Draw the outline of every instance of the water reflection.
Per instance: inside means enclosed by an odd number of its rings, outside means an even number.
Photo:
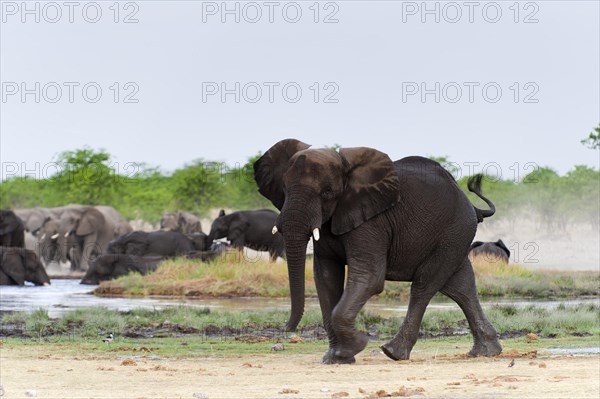
[[[101,306],[122,311],[126,311],[135,308],[161,309],[165,307],[184,304],[188,306],[207,307],[212,309],[233,310],[241,311],[274,309],[289,310],[290,303],[288,298],[229,298],[207,299],[173,299],[151,298],[101,298],[90,294],[96,286],[80,285],[78,280],[66,280],[58,279],[52,281],[52,285],[47,287],[33,287],[0,286],[0,312],[29,311],[41,308],[47,309],[50,317],[56,317],[64,313],[77,308]],[[365,308],[384,317],[400,317],[405,315],[408,303],[404,301],[379,299],[369,301]],[[524,306],[533,304],[550,308],[560,304],[598,303],[598,299],[547,301],[517,300],[513,299],[509,300],[504,299],[489,301],[483,304],[484,308],[497,304],[509,304],[517,306]],[[433,300],[427,309],[458,309],[457,305],[448,299],[442,298]],[[319,309],[318,300],[308,298],[305,307]]]

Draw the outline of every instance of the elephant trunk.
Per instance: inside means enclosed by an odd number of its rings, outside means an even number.
[[[66,262],[67,260],[67,256],[69,251],[68,244],[68,240],[66,235],[65,232],[63,232],[59,231],[57,239],[58,253],[59,260],[62,262]]]
[[[303,315],[305,302],[305,273],[306,253],[308,241],[313,230],[320,227],[321,221],[321,217],[320,206],[306,206],[311,203],[306,201],[290,201],[285,204],[283,208],[277,224],[282,232],[285,243],[288,268],[291,304],[291,313],[290,318],[286,324],[286,331],[294,331],[299,323]],[[315,211],[310,212],[313,207]],[[293,206],[295,202],[298,206]]]
[[[305,266],[307,243],[308,239],[286,239],[286,247],[291,304],[291,312],[290,317],[285,326],[285,331],[294,331],[302,318],[304,312],[305,300]]]

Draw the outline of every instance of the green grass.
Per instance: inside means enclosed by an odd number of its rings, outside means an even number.
[[[104,282],[95,290],[95,294],[102,296],[159,296],[192,297],[286,297],[290,294],[287,267],[285,262],[272,263],[262,260],[255,262],[244,261],[243,254],[233,251],[208,263],[182,258],[162,262],[156,272],[145,276],[133,274],[110,281]],[[600,287],[600,274],[592,272],[561,272],[545,270],[532,270],[519,265],[486,262],[475,260],[474,265],[477,282],[478,294],[482,297],[572,298],[584,296],[598,296]],[[380,297],[384,298],[407,299],[410,291],[410,282],[388,282]],[[311,258],[307,258],[305,283],[307,296],[316,297]]]
[[[7,326],[17,326],[23,336],[40,339],[46,336],[72,334],[87,338],[95,337],[106,332],[122,334],[126,331],[149,329],[156,335],[164,329],[164,336],[183,334],[196,334],[216,336],[232,336],[260,334],[269,331],[276,334],[283,333],[282,329],[289,312],[283,310],[234,312],[230,311],[212,311],[207,308],[184,306],[175,306],[159,310],[136,309],[126,312],[120,312],[101,307],[72,310],[58,319],[50,319],[45,310],[4,316],[0,322],[3,332]],[[544,337],[559,337],[573,335],[600,335],[600,306],[595,304],[565,305],[561,304],[551,309],[533,305],[524,307],[509,305],[496,305],[486,310],[486,314],[500,334],[523,335],[532,332]],[[421,333],[426,336],[453,335],[468,334],[468,325],[461,310],[427,310],[421,326]],[[358,330],[376,332],[380,337],[391,338],[399,329],[403,318],[386,318],[362,310],[357,317],[356,323]],[[317,310],[307,310],[298,329],[314,335],[315,328],[321,324],[321,313]]]
[[[158,310],[136,309],[124,313],[104,308],[94,308],[74,310],[57,319],[51,319],[44,310],[3,316],[0,322],[1,332],[7,331],[9,326],[22,328],[22,336],[2,338],[2,347],[14,347],[44,345],[45,349],[76,355],[83,353],[113,356],[117,354],[148,354],[178,357],[201,356],[237,356],[245,354],[272,354],[271,347],[275,342],[283,342],[287,353],[323,353],[327,347],[327,339],[322,336],[315,337],[315,327],[320,324],[321,316],[317,310],[309,310],[301,322],[298,333],[285,333],[282,328],[288,313],[283,311],[239,312],[217,312],[204,308],[180,306]],[[600,340],[600,306],[593,304],[578,305],[560,305],[550,310],[538,306],[518,307],[508,305],[496,306],[487,310],[488,317],[501,335],[505,350],[529,351],[534,349],[555,348],[598,347]],[[422,335],[414,349],[421,352],[436,352],[442,348],[447,354],[468,352],[472,343],[464,315],[459,311],[427,310],[421,328]],[[374,349],[396,334],[402,322],[402,318],[385,318],[362,311],[357,319],[357,329],[378,333],[377,338],[371,340],[367,349]],[[148,328],[154,336],[146,338],[128,336],[125,332],[135,328],[141,329]],[[110,344],[103,343],[101,339],[107,332],[115,332],[115,340]],[[295,335],[303,336],[303,342],[296,344],[289,343],[289,338]],[[204,329],[212,326],[220,329],[222,334],[208,334]],[[540,337],[532,341],[526,339],[527,333],[535,333]],[[172,330],[164,335],[159,332],[169,325]],[[458,335],[443,335],[454,332]]]

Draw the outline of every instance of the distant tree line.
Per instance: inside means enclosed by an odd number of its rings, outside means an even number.
[[[171,173],[165,173],[156,168],[151,168],[144,165],[120,165],[117,171],[107,151],[86,148],[61,153],[56,160],[56,165],[62,165],[55,174],[41,178],[15,176],[0,183],[0,204],[1,208],[48,207],[60,206],[70,203],[113,206],[127,219],[143,219],[153,223],[159,220],[164,211],[182,210],[205,216],[211,208],[222,207],[245,209],[272,208],[271,203],[259,194],[253,176],[253,164],[260,154],[250,157],[244,165],[231,166],[224,163],[199,159]],[[564,231],[570,223],[589,223],[597,232],[600,215],[600,171],[579,164],[562,177],[550,168],[539,168],[518,181],[496,179],[491,177],[484,180],[484,192],[497,206],[497,213],[491,223],[504,219],[514,223],[522,217],[534,221],[540,229],[551,231]],[[451,173],[456,171],[446,157],[431,157],[444,165]],[[465,192],[468,176],[459,177],[458,182]],[[485,206],[474,196],[469,194],[472,201],[479,206]]]

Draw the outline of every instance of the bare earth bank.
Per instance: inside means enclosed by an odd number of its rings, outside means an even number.
[[[98,356],[89,354],[57,354],[46,351],[43,347],[0,348],[0,379],[7,398],[37,397],[42,398],[308,398],[331,398],[341,397],[356,398],[392,396],[439,398],[600,398],[599,355],[583,357],[559,357],[517,358],[513,367],[509,367],[510,357],[466,359],[462,356],[414,352],[410,361],[393,362],[376,350],[366,350],[357,357],[357,364],[327,366],[319,363],[321,354],[293,354],[282,351],[266,355],[214,356],[179,359],[158,358],[149,354],[132,357],[109,353]]]

